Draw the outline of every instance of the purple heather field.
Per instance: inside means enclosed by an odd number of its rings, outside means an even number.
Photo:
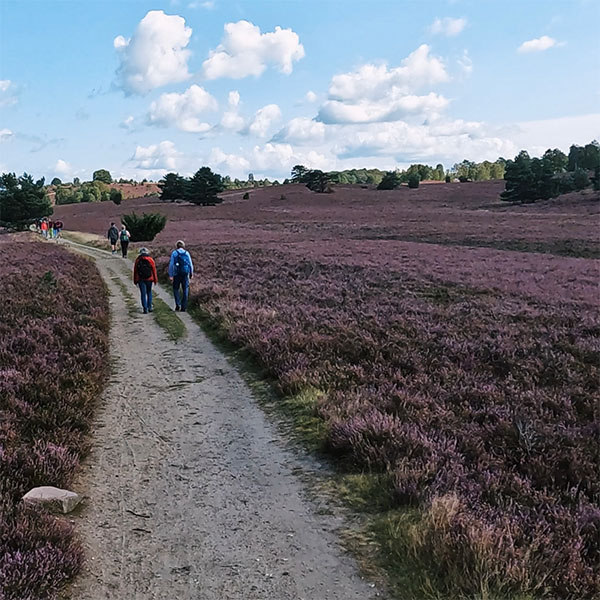
[[[64,583],[78,571],[83,561],[82,550],[68,521],[21,502],[22,495],[33,487],[42,485],[69,486],[81,458],[88,449],[88,434],[96,397],[107,374],[108,356],[108,305],[106,291],[99,275],[92,263],[48,243],[28,242],[11,235],[2,235],[0,239],[0,437],[0,599],[5,600],[54,598]]]
[[[324,423],[324,449],[342,458],[346,469],[387,474],[392,483],[395,506],[422,509],[420,533],[411,546],[442,580],[448,572],[462,572],[458,587],[468,597],[486,587],[510,596],[522,592],[550,598],[590,598],[599,593],[598,566],[600,551],[598,382],[600,375],[600,320],[598,314],[598,259],[467,246],[466,237],[494,238],[494,215],[487,214],[484,228],[462,228],[464,243],[457,244],[454,230],[449,244],[388,239],[357,239],[338,223],[344,220],[342,208],[325,222],[241,223],[238,231],[212,213],[209,220],[170,222],[170,236],[187,239],[198,272],[192,283],[192,303],[230,341],[250,351],[284,396],[313,390],[314,412]],[[578,237],[593,240],[598,237],[580,226]],[[517,227],[520,212],[502,217]],[[406,229],[392,217],[388,229]],[[281,201],[279,209],[300,210]]]
[[[471,184],[429,185],[384,192],[353,186],[337,186],[332,194],[314,194],[297,185],[250,190],[250,201],[242,201],[242,191],[227,193],[222,205],[207,208],[139,199],[124,201],[122,206],[59,207],[68,227],[104,234],[106,222],[132,210],[163,213],[169,217],[166,228],[149,247],[156,256],[167,253],[177,239],[184,238],[197,266],[191,290],[192,306],[227,339],[248,351],[285,397],[304,393],[311,399],[308,408],[322,424],[324,449],[337,457],[346,472],[376,473],[389,483],[395,511],[422,515],[401,552],[415,554],[451,595],[566,599],[593,598],[600,594],[600,499],[598,402],[600,373],[599,260],[600,202],[597,194],[574,194],[526,206],[513,206],[497,201],[504,182],[484,182]]]

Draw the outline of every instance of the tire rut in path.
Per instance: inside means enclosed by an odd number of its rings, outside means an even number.
[[[171,342],[150,315],[130,316],[115,274],[137,295],[118,262],[130,269],[132,263],[100,250],[77,248],[81,252],[93,256],[111,292],[111,351],[115,365],[94,425],[92,454],[84,464],[75,488],[89,497],[83,510],[74,519],[85,548],[87,563],[83,573],[70,588],[71,597],[80,600],[122,599],[276,600],[364,600],[380,595],[360,577],[355,562],[339,547],[335,530],[344,524],[339,516],[317,515],[294,470],[307,470],[303,460],[285,448],[285,442],[252,399],[251,393],[236,371],[185,313],[180,315],[189,334],[177,343]],[[158,295],[172,306],[168,293],[159,288]]]

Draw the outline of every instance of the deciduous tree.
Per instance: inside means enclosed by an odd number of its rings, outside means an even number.
[[[108,184],[112,183],[112,179],[111,175],[109,171],[104,169],[100,169],[93,172],[93,181],[100,181],[104,183]]]

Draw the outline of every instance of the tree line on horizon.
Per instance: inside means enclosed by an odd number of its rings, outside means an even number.
[[[506,185],[500,199],[512,202],[534,202],[539,199],[547,199],[572,191],[584,190],[592,185],[595,191],[600,190],[600,144],[595,140],[584,146],[571,145],[568,155],[558,149],[549,149],[540,157],[531,157],[524,149],[513,159],[498,158],[495,162],[484,161],[480,163],[464,160],[445,172],[442,164],[434,166],[414,164],[405,170],[383,171],[376,169],[356,169],[326,172],[308,169],[302,165],[294,165],[290,176],[284,183],[303,183],[315,192],[329,192],[331,184],[352,184],[375,185],[380,189],[392,189],[406,182],[411,187],[418,187],[419,182],[425,180],[451,181],[457,179],[464,182],[504,178]],[[27,172],[17,178],[16,173],[3,173],[0,177],[0,227],[23,228],[38,219],[52,214],[53,209],[44,177],[37,181]],[[222,202],[218,195],[223,190],[279,185],[278,181],[258,180],[250,173],[246,182],[215,173],[208,167],[202,167],[191,177],[187,178],[175,173],[168,173],[158,183],[162,200],[183,200],[202,205],[213,205]],[[76,177],[70,185],[57,178],[53,179],[51,185],[55,193],[56,204],[111,201],[119,205],[123,197],[121,191],[108,187],[113,181],[108,169],[99,169],[93,173],[92,182],[82,182]]]
[[[592,185],[595,191],[600,190],[600,144],[595,140],[584,146],[572,145],[568,155],[557,149],[548,149],[541,158],[531,158],[527,151],[523,150],[512,160],[506,161],[506,170],[504,178],[506,182],[505,190],[500,196],[502,200],[513,202],[534,202],[539,199],[546,200],[573,191],[580,191]]]

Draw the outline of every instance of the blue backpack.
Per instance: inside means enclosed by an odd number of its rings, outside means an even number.
[[[177,252],[174,262],[174,275],[189,275],[191,272],[191,263],[187,251],[183,252]]]

